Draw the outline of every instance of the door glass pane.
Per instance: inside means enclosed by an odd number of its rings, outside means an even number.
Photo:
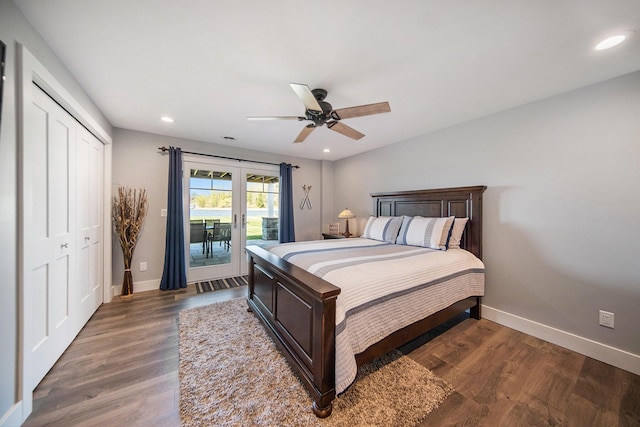
[[[190,267],[195,267],[226,264],[231,262],[230,244],[231,240],[232,206],[232,176],[231,172],[197,169],[191,169],[190,176],[190,206],[189,210],[190,224],[189,242],[190,250]]]
[[[278,242],[278,222],[279,200],[279,177],[256,174],[247,174],[246,179],[247,184],[246,195],[247,216],[246,233],[246,244],[251,245],[251,244],[264,246]]]

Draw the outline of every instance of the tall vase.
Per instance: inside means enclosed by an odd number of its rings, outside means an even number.
[[[123,249],[124,267],[124,274],[121,295],[121,297],[127,297],[133,295],[133,281],[131,269],[131,264],[133,252],[130,252]]]

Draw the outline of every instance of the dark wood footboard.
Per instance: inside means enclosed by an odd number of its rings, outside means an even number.
[[[247,246],[246,250],[250,258],[248,302],[250,308],[264,324],[283,354],[287,358],[292,369],[298,376],[312,397],[314,413],[319,417],[328,417],[332,409],[331,403],[335,396],[335,300],[341,289],[285,261],[257,246]]]

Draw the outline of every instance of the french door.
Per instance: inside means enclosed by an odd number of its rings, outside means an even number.
[[[265,245],[277,242],[278,236],[279,172],[277,166],[265,165],[246,167],[238,167],[236,162],[215,161],[211,162],[188,158],[183,164],[185,188],[184,195],[186,261],[188,282],[192,282],[237,276],[247,274],[248,268],[244,248],[247,243]]]

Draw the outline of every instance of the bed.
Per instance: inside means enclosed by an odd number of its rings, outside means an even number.
[[[479,319],[481,298],[484,292],[484,267],[481,262],[482,256],[482,196],[486,186],[473,186],[442,189],[373,193],[373,216],[381,220],[388,217],[409,217],[468,218],[460,243],[460,248],[443,251],[396,244],[380,239],[338,239],[278,245],[268,250],[255,246],[245,247],[249,258],[249,282],[247,302],[250,310],[259,318],[310,394],[314,413],[321,418],[329,416],[332,410],[332,400],[350,384],[356,368],[420,336],[434,327],[467,310],[473,318]],[[464,273],[451,273],[448,266],[440,262],[463,265]],[[375,303],[358,301],[358,294],[374,294]],[[387,285],[401,286],[390,294],[375,294]],[[369,286],[369,276],[377,276],[381,283]],[[463,287],[461,293],[447,292],[453,285]],[[417,265],[434,265],[432,269],[413,269]],[[404,310],[411,301],[418,302],[414,309]],[[358,318],[359,314],[377,316],[377,321],[366,317]],[[407,272],[407,277],[397,276],[399,271]]]

